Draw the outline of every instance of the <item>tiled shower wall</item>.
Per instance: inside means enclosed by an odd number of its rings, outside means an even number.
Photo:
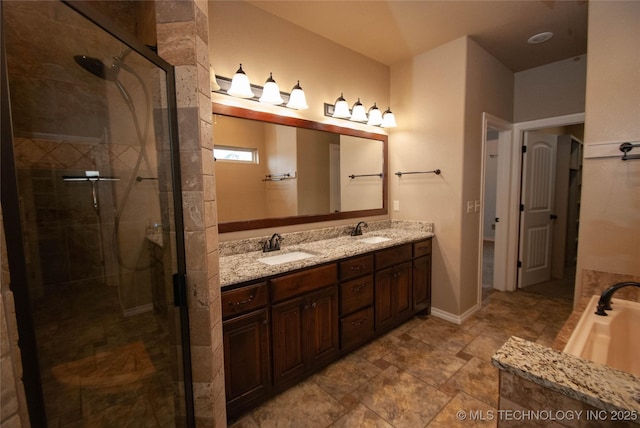
[[[156,23],[159,55],[175,66],[180,146],[182,192],[187,268],[187,280],[196,422],[199,427],[222,427],[226,426],[220,297],[218,255],[218,243],[212,133],[212,112],[211,108],[208,39],[208,6],[205,0],[187,1],[174,1],[156,0]]]

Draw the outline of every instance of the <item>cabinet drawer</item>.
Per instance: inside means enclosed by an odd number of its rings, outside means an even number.
[[[266,305],[267,301],[266,283],[261,283],[252,285],[229,291],[222,292],[221,296],[222,308],[222,313],[223,319],[233,316],[242,314],[252,310]]]
[[[340,279],[343,280],[349,279],[368,274],[373,272],[374,262],[373,254],[371,254],[366,256],[354,258],[349,260],[343,261],[339,263],[339,271]]]
[[[373,282],[373,274],[359,278],[340,284],[340,314],[347,314],[362,308],[373,304],[374,289]]]
[[[341,319],[341,345],[342,349],[347,349],[367,341],[374,335],[374,318],[373,307],[369,307],[367,308]]]
[[[412,255],[412,244],[406,244],[400,246],[380,251],[375,254],[376,269],[380,269],[388,267],[402,262],[411,259]]]
[[[309,269],[277,278],[271,280],[271,295],[273,303],[278,301],[335,284],[337,280],[337,264],[330,264],[323,266]]]
[[[417,242],[413,244],[414,257],[418,257],[423,256],[429,254],[431,254],[432,250],[432,239],[428,239],[423,241]]]

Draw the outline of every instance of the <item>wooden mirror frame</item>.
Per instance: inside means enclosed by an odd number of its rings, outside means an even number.
[[[219,233],[225,233],[245,230],[249,230],[328,221],[371,216],[388,215],[388,209],[387,204],[388,192],[388,136],[386,135],[315,122],[303,119],[283,116],[216,103],[212,103],[212,114],[222,115],[302,128],[330,132],[338,134],[377,140],[383,142],[383,169],[382,208],[321,214],[281,217],[236,221],[219,223],[218,228]]]

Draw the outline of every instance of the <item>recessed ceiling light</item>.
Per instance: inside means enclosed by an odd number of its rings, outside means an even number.
[[[554,35],[552,32],[542,32],[532,36],[528,39],[528,43],[531,44],[539,44],[547,41],[551,39]]]

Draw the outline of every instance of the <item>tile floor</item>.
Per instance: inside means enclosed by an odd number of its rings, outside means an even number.
[[[482,309],[460,326],[434,317],[416,317],[382,337],[348,355],[301,383],[260,406],[233,423],[231,428],[272,427],[410,427],[439,427],[472,426],[469,422],[456,420],[457,410],[485,410],[498,409],[498,371],[490,362],[491,356],[512,335],[550,346],[571,311],[573,302],[569,299],[551,298],[538,294],[520,291],[512,292],[491,291],[483,302]],[[495,426],[495,422],[486,421],[479,426]]]

